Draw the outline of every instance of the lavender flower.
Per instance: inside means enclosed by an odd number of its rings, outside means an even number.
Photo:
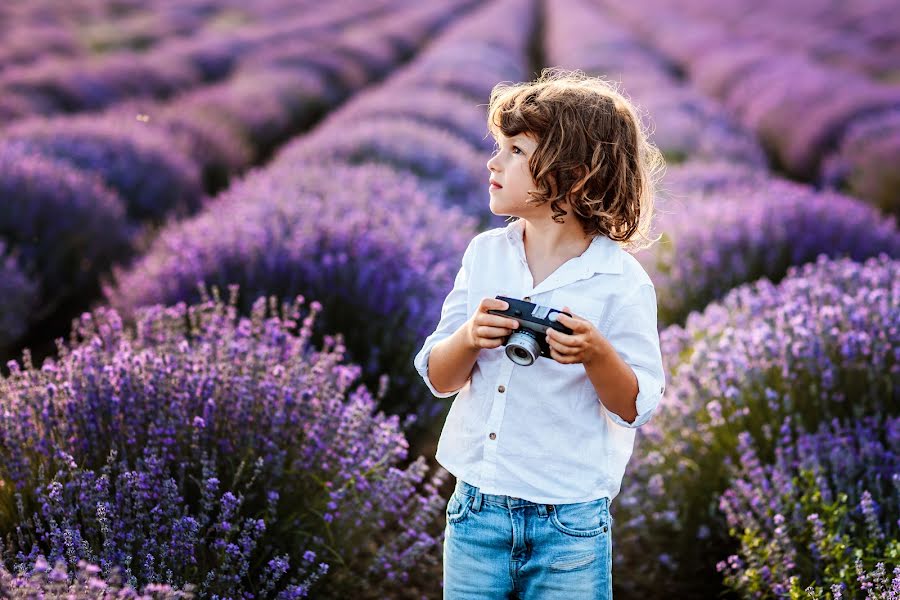
[[[130,253],[134,230],[126,221],[121,199],[95,176],[80,171],[67,164],[30,152],[20,144],[0,142],[0,239],[4,239],[16,253],[19,268],[24,269],[30,281],[15,284],[16,276],[2,284],[12,292],[9,319],[15,313],[24,316],[14,307],[26,297],[30,299],[28,319],[19,321],[15,328],[23,333],[28,321],[37,321],[46,317],[64,303],[90,296],[97,291],[100,276],[108,272],[113,262]],[[21,285],[20,292],[13,291]]]
[[[775,462],[762,468],[747,468],[748,464],[757,465],[757,451],[750,436],[741,436],[739,451],[751,460],[736,467],[734,483],[720,496],[719,507],[725,514],[731,535],[739,541],[741,562],[733,567],[721,568],[726,584],[744,597],[785,597],[807,587],[830,589],[835,596],[854,590],[870,597],[884,597],[890,585],[881,562],[876,557],[891,555],[900,544],[900,495],[891,480],[892,475],[900,471],[900,417],[893,416],[883,420],[869,416],[848,424],[837,421],[821,423],[816,434],[807,434],[787,417],[782,428],[788,434],[774,447]],[[787,480],[797,483],[787,488],[778,483]],[[771,574],[767,579],[758,576],[764,569]]]
[[[762,473],[762,463],[772,460],[778,439],[790,441],[790,431],[765,432],[786,417],[809,430],[830,419],[898,415],[896,399],[900,393],[900,363],[895,349],[900,345],[900,262],[883,254],[861,263],[819,256],[816,262],[789,268],[787,275],[777,286],[765,278],[734,289],[699,313],[690,314],[684,327],[673,325],[661,332],[662,353],[671,373],[671,382],[655,422],[640,433],[639,447],[621,493],[618,564],[657,585],[664,581],[686,596],[694,584],[708,591],[715,582],[692,580],[686,574],[704,572],[732,550],[725,523],[715,514],[716,499],[730,484],[731,468],[739,465],[748,474]],[[778,509],[776,493],[794,494],[797,483],[776,471],[769,487],[752,496],[747,508],[760,518],[780,512],[787,518],[788,508]],[[673,573],[645,560],[648,551],[674,555],[679,566]],[[664,476],[666,495],[652,496],[646,493],[655,474]],[[823,502],[834,502],[833,492],[819,480]],[[703,524],[710,533],[702,546],[695,542]],[[706,410],[710,402],[717,402],[719,413],[711,416]],[[744,494],[740,481],[733,483]]]
[[[889,213],[900,213],[900,199],[897,194],[898,178],[896,166],[900,155],[900,109],[878,113],[855,120],[849,125],[838,149],[824,161],[821,176],[826,185],[839,188],[859,197],[870,200],[883,211]]]
[[[485,129],[486,113],[467,97],[451,90],[410,88],[401,90],[395,89],[391,84],[374,90],[370,93],[364,92],[355,96],[339,109],[331,119],[327,119],[322,125],[327,127],[330,122],[345,124],[356,123],[372,119],[400,117],[415,119],[425,124],[447,130],[463,138],[476,149],[488,152],[492,149],[494,142]]]
[[[280,590],[281,597],[345,597],[373,587],[382,598],[395,595],[415,568],[433,561],[440,545],[437,519],[445,502],[436,491],[444,476],[423,482],[427,466],[422,456],[401,470],[408,446],[396,417],[373,411],[377,400],[364,386],[355,386],[361,368],[343,361],[345,349],[340,339],[328,335],[318,351],[310,340],[321,305],[312,301],[307,311],[302,297],[281,304],[258,297],[248,318],[238,316],[235,285],[227,302],[205,299],[201,304],[142,307],[133,330],[114,310],[103,308],[83,315],[75,325],[70,344],[61,344],[59,360],[47,359],[39,371],[32,366],[27,352],[22,365],[10,360],[10,377],[0,379],[0,400],[6,418],[0,422],[0,492],[15,509],[17,533],[0,552],[5,568],[28,574],[41,569],[40,555],[73,569],[81,559],[99,565],[106,579],[118,565],[127,584],[135,588],[157,581],[181,590],[192,582],[202,597],[244,595],[259,589]]]
[[[240,305],[246,313],[255,297],[262,294],[288,298],[300,293],[320,299],[325,306],[322,317],[327,329],[341,329],[353,360],[361,364],[369,384],[375,387],[382,373],[391,373],[390,412],[416,409],[424,419],[442,408],[438,399],[425,403],[420,379],[410,365],[412,356],[439,316],[441,303],[450,287],[464,248],[476,231],[474,220],[456,211],[436,208],[435,198],[423,194],[416,179],[398,174],[385,166],[350,167],[338,165],[298,168],[288,165],[257,172],[218,197],[199,216],[163,228],[147,253],[126,271],[116,270],[114,285],[105,290],[111,304],[129,316],[142,305],[196,301],[199,297],[197,281],[224,288],[228,283],[239,283],[244,291]]]
[[[871,45],[847,35],[846,23],[867,21],[861,14],[828,15],[834,19],[831,30],[823,26],[821,13],[800,18],[776,13],[766,15],[767,10],[747,12],[743,3],[736,3],[734,11],[706,2],[668,4],[652,0],[634,4],[608,0],[601,4],[638,33],[642,41],[661,52],[702,89],[721,102],[747,128],[753,131],[777,164],[793,176],[810,180],[818,177],[824,157],[835,149],[855,119],[900,107],[900,91],[888,83],[891,70],[886,51],[876,40],[883,34],[870,32]],[[873,24],[884,20],[889,10],[886,6],[867,16]],[[776,39],[759,38],[761,30]],[[859,69],[846,69],[846,63],[859,65]],[[779,30],[778,24],[790,22],[789,26]],[[878,72],[875,79],[866,70]],[[892,161],[884,165],[890,172]],[[883,23],[875,26],[883,32]],[[843,93],[833,93],[839,86]]]
[[[384,163],[412,173],[426,181],[431,181],[434,193],[443,192],[443,197],[483,220],[491,218],[488,204],[483,197],[487,157],[473,150],[465,141],[446,131],[404,118],[380,118],[361,123],[337,136],[327,129],[319,130],[283,148],[276,159],[279,164],[292,164],[296,169],[323,162],[339,161],[354,164],[373,162]]]
[[[882,216],[875,208],[859,200],[831,191],[817,192],[808,186],[757,175],[751,170],[733,178],[728,174],[721,183],[705,184],[703,176],[695,183],[690,178],[699,167],[674,166],[668,171],[664,199],[658,203],[660,216],[656,231],[664,236],[660,242],[636,255],[657,285],[660,319],[663,324],[681,323],[691,311],[701,309],[710,301],[721,297],[734,286],[763,277],[778,282],[789,267],[811,261],[821,253],[834,258],[845,256],[860,261],[884,251],[891,257],[900,257],[900,237],[895,218]],[[686,189],[680,189],[679,182],[689,183]],[[677,174],[683,168],[690,169],[683,175]]]
[[[18,263],[15,256],[8,250],[8,243],[0,237],[0,352],[4,352],[9,348],[26,332],[29,314],[32,308],[37,302],[39,287],[35,281],[28,277]]]
[[[100,175],[108,186],[118,191],[127,205],[128,215],[137,220],[154,218],[161,219],[169,213],[187,214],[196,210],[201,205],[202,193],[197,166],[173,147],[172,140],[131,117],[78,116],[66,118],[36,119],[16,123],[3,132],[3,140],[20,144],[27,149],[68,163],[82,170]]]
[[[10,600],[23,600],[39,597],[63,597],[73,600],[112,600],[126,597],[138,600],[172,600],[184,598],[189,599],[195,596],[190,590],[194,587],[189,584],[186,591],[178,591],[165,584],[154,583],[148,584],[139,592],[127,584],[120,587],[118,582],[120,573],[116,572],[108,581],[96,576],[101,571],[99,567],[84,560],[79,560],[74,577],[74,582],[70,582],[65,562],[59,559],[51,570],[45,557],[39,555],[35,562],[35,566],[31,574],[26,576],[15,576],[0,565],[0,596]]]
[[[152,96],[162,98],[197,85],[201,80],[200,74],[185,63],[156,61],[135,53],[121,52],[95,61],[87,61],[76,59],[57,59],[2,73],[0,77],[0,90],[25,95],[51,108],[52,112],[67,112],[97,110],[129,96]]]
[[[690,158],[729,159],[760,167],[766,164],[765,154],[757,141],[725,112],[724,108],[672,76],[666,59],[638,42],[636,36],[610,18],[608,10],[579,0],[563,0],[547,13],[544,31],[547,63],[612,77],[624,84],[624,89],[646,118],[652,115],[651,137],[670,163]]]

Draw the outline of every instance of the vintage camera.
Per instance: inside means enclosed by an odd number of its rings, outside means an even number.
[[[528,366],[534,363],[539,356],[550,356],[550,349],[545,337],[547,328],[552,328],[569,335],[573,333],[571,329],[557,322],[557,315],[562,313],[572,317],[570,313],[518,299],[497,295],[496,299],[507,302],[509,307],[505,310],[489,309],[488,313],[515,319],[519,323],[519,327],[503,340],[507,357],[517,364],[523,366]]]

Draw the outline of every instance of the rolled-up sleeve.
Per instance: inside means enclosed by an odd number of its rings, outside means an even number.
[[[459,389],[447,393],[437,391],[431,381],[428,372],[428,362],[431,351],[437,343],[453,334],[467,320],[467,301],[469,277],[473,262],[474,248],[478,235],[469,244],[463,255],[461,267],[456,276],[453,287],[445,299],[442,307],[440,319],[435,331],[426,338],[422,347],[414,359],[414,366],[434,396],[441,398],[447,398],[458,393]]]
[[[630,428],[635,428],[647,423],[661,400],[665,389],[665,373],[661,353],[657,321],[657,302],[655,290],[651,283],[644,283],[624,301],[623,305],[611,316],[607,329],[607,338],[616,351],[635,373],[639,390],[636,398],[637,418],[630,423],[611,411],[607,411],[610,418],[619,425]]]

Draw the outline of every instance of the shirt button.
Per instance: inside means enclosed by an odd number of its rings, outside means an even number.
[[[502,393],[505,392],[505,386],[501,385],[498,388],[498,392]]]
[[[496,439],[496,433],[492,432],[489,435],[490,439],[492,440]]]

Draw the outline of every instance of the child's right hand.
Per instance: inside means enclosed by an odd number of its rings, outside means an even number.
[[[498,315],[488,314],[487,310],[505,310],[509,307],[507,302],[493,298],[487,297],[482,299],[474,314],[466,323],[467,338],[471,348],[478,350],[496,348],[501,346],[505,337],[509,336],[518,325],[516,320]]]

